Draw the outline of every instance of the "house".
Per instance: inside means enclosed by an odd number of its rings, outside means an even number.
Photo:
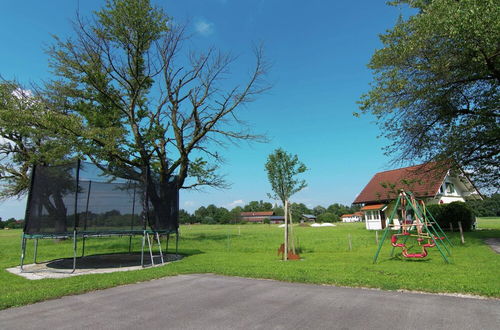
[[[307,214],[302,214],[301,222],[314,222],[316,221],[316,217],[315,215]]]
[[[271,225],[272,224],[281,224],[285,222],[285,217],[283,216],[273,215],[269,217]]]
[[[426,204],[444,204],[456,201],[463,201],[471,199],[482,199],[481,195],[475,187],[464,171],[457,167],[453,167],[451,162],[447,163],[441,162],[429,162],[429,163],[408,167],[376,173],[356,198],[352,204],[364,205],[360,210],[363,211],[367,229],[377,230],[385,228],[387,219],[390,217],[388,205],[397,198],[398,193],[401,189],[412,192],[416,198],[424,200]]]
[[[359,222],[363,221],[363,212],[356,212],[352,214],[345,214],[341,216],[342,223],[343,222]]]
[[[261,223],[266,219],[270,219],[271,216],[275,216],[273,211],[261,211],[259,212],[241,212],[240,214],[241,220],[256,223]]]

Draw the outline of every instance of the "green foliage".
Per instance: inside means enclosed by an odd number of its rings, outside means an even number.
[[[24,220],[17,220],[14,218],[10,218],[5,221],[0,221],[0,228],[17,229],[22,229],[24,226]]]
[[[271,154],[268,157],[265,167],[270,184],[274,193],[272,194],[268,194],[269,198],[281,200],[283,204],[294,194],[298,192],[307,186],[305,180],[300,180],[295,177],[302,173],[304,173],[307,169],[303,163],[299,161],[298,156],[290,154],[280,148],[278,148]]]
[[[427,206],[428,211],[431,213],[434,218],[444,230],[448,230],[450,227],[451,223],[455,231],[458,229],[458,222],[461,222],[462,227],[464,231],[471,231],[475,222],[475,217],[470,207],[465,203],[456,201],[448,204],[432,205]]]
[[[33,164],[57,164],[67,160],[72,150],[71,144],[56,138],[47,127],[51,121],[56,120],[61,123],[63,118],[55,118],[48,116],[41,97],[24,88],[16,82],[2,81],[0,85],[0,138],[0,179],[2,183],[0,187],[0,198],[19,197],[26,193],[29,187],[31,169]]]
[[[0,143],[0,179],[7,181],[2,187],[4,196],[20,195],[26,190],[31,163],[49,163],[78,155],[88,158],[110,174],[137,181],[148,181],[152,188],[157,181],[159,188],[148,191],[154,211],[158,212],[161,198],[172,175],[177,175],[179,186],[183,188],[205,186],[228,187],[218,170],[221,158],[213,146],[223,146],[226,141],[262,139],[258,136],[250,134],[238,118],[237,110],[269,87],[261,79],[267,69],[261,47],[255,50],[256,65],[246,81],[233,87],[227,84],[234,58],[214,49],[203,52],[195,52],[181,47],[186,38],[182,24],[170,24],[170,18],[149,0],[107,0],[103,9],[96,11],[90,19],[77,16],[73,35],[64,40],[56,36],[53,45],[49,47],[50,65],[55,78],[33,96],[13,83],[1,83],[0,88],[0,135],[7,138]]]
[[[270,224],[270,219],[269,218],[265,218],[263,221],[264,224]]]
[[[500,116],[500,6],[497,0],[478,1],[474,0],[440,0],[426,1],[402,0],[390,2],[394,5],[408,4],[417,9],[417,13],[405,20],[400,18],[395,26],[380,37],[383,47],[375,52],[369,65],[374,74],[374,81],[369,92],[361,97],[360,108],[363,113],[370,112],[375,115],[384,135],[394,143],[386,148],[386,153],[401,161],[440,159],[453,159],[464,168],[472,170],[475,182],[495,189],[499,186],[500,174],[499,166]]]
[[[252,212],[267,211],[271,211],[273,210],[273,206],[272,204],[268,202],[263,202],[262,200],[260,201],[252,201],[243,207],[243,211],[246,212]]]
[[[336,214],[328,212],[326,212],[317,216],[317,222],[323,223],[324,222],[337,222],[341,219]]]
[[[492,195],[491,197],[485,197],[484,200],[472,200],[466,202],[474,212],[475,216],[482,217],[491,217],[500,216],[500,194],[497,193]]]
[[[214,225],[181,226],[180,252],[185,258],[167,265],[135,271],[80,276],[32,281],[9,273],[4,269],[19,265],[20,230],[0,230],[0,282],[9,284],[0,286],[0,309],[32,303],[43,300],[82,293],[115,286],[182,274],[204,273],[255,278],[272,279],[289,282],[315,283],[342,286],[379,288],[386,290],[409,290],[431,292],[466,293],[500,298],[500,283],[498,279],[500,259],[490,247],[484,244],[483,239],[489,237],[500,237],[500,218],[480,221],[479,227],[483,230],[465,234],[465,245],[461,245],[458,233],[448,233],[454,245],[452,264],[445,264],[436,249],[429,249],[429,257],[423,262],[389,257],[391,247],[389,241],[383,246],[380,262],[374,265],[371,261],[377,247],[373,232],[365,229],[363,223],[338,223],[336,227],[316,228],[295,226],[293,230],[300,239],[302,262],[283,263],[276,255],[276,250],[282,240],[283,230],[275,225],[251,225],[246,226]],[[86,240],[86,251],[90,254],[117,253],[128,251],[129,237],[90,239]],[[72,257],[72,241],[40,240],[38,250],[39,261]],[[132,251],[140,252],[141,236],[132,239]],[[33,242],[29,242],[26,259],[33,260]],[[349,250],[348,235],[351,235],[352,251]],[[409,278],[419,278],[410,282]],[[78,243],[79,253],[82,246]]]

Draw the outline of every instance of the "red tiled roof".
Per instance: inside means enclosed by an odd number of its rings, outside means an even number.
[[[377,210],[381,209],[386,205],[384,204],[375,204],[373,205],[369,205],[365,206],[360,210]]]
[[[260,216],[269,216],[274,215],[274,212],[272,211],[263,211],[259,212],[242,212],[239,214],[243,217],[247,217]]]
[[[346,217],[351,217],[355,214],[345,214],[341,216],[341,218]]]
[[[434,197],[437,193],[447,173],[451,166],[451,163],[446,163],[429,162],[429,163],[377,173],[374,176],[357,197],[353,203],[355,204],[364,203],[371,203],[391,200],[395,199],[398,190],[403,189],[407,191],[411,191],[416,197]]]
[[[358,216],[362,216],[365,214],[362,212],[355,212],[354,215]]]

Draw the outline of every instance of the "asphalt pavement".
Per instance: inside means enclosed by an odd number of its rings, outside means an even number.
[[[275,281],[219,276],[208,274],[196,274],[171,277],[72,296],[0,311],[0,329],[218,329],[439,329],[500,329],[500,300],[468,298],[441,295],[386,291],[291,283]]]

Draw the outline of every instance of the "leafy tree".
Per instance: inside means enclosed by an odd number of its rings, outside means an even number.
[[[303,163],[299,161],[298,156],[290,154],[278,147],[273,153],[269,155],[265,166],[270,184],[274,193],[272,194],[268,194],[269,198],[280,200],[285,206],[285,202],[294,194],[298,192],[307,186],[305,180],[300,180],[295,177],[302,173],[304,173],[307,169]]]
[[[68,143],[57,138],[46,127],[45,122],[50,119],[55,119],[47,116],[43,101],[40,97],[15,82],[3,81],[0,85],[0,177],[2,183],[0,187],[0,198],[17,197],[21,196],[28,191],[30,179],[30,170],[33,164],[56,164],[67,160],[72,148]]]
[[[273,209],[273,205],[272,204],[268,202],[263,202],[262,200],[260,201],[252,201],[248,203],[248,204],[244,206],[243,211],[248,212],[270,211]]]
[[[307,169],[305,165],[299,161],[298,156],[287,153],[283,149],[279,148],[269,155],[265,167],[269,181],[273,190],[274,194],[267,194],[270,198],[282,201],[284,207],[285,221],[284,256],[284,260],[288,260],[288,250],[289,237],[288,233],[289,229],[287,212],[288,214],[288,199],[294,194],[307,186],[305,180],[296,178],[299,174],[304,173]],[[292,238],[292,250],[295,254],[295,248]]]
[[[339,217],[338,216],[334,214],[329,212],[327,212],[320,214],[317,218],[317,222],[323,223],[324,222],[334,222],[339,221]]]
[[[295,218],[301,218],[303,214],[309,214],[313,213],[305,204],[301,203],[293,203],[289,206],[291,207],[291,211]]]
[[[178,186],[185,189],[207,186],[226,187],[225,181],[218,171],[221,158],[213,146],[224,146],[225,141],[254,140],[261,138],[249,132],[239,119],[238,110],[269,87],[262,82],[267,66],[263,59],[262,48],[255,49],[256,63],[246,81],[230,86],[229,79],[234,57],[212,48],[205,52],[190,52],[182,50],[186,38],[183,26],[171,24],[163,10],[152,5],[149,0],[108,0],[103,8],[90,19],[76,17],[74,36],[65,40],[58,37],[48,51],[51,59],[50,65],[56,78],[45,85],[41,107],[50,120],[39,121],[35,115],[28,118],[55,136],[54,141],[62,141],[64,146],[72,146],[76,152],[85,156],[109,174],[148,183],[148,192],[155,215],[162,216],[162,201],[168,193],[172,176],[176,175]],[[8,92],[2,96],[1,103],[7,98]],[[9,174],[3,169],[2,178]]]
[[[238,223],[241,222],[241,212],[243,212],[243,208],[240,206],[236,206],[230,211],[231,219],[230,221],[234,223]]]
[[[327,212],[328,212],[335,215],[335,216],[340,217],[341,215],[350,213],[350,211],[349,207],[338,203],[334,203],[327,208]]]
[[[499,153],[500,137],[500,21],[500,6],[497,0],[474,1],[470,0],[395,0],[392,5],[408,5],[417,10],[416,14],[405,20],[401,18],[393,28],[380,37],[384,47],[375,52],[369,64],[375,78],[370,91],[361,97],[360,108],[362,113],[371,112],[380,124],[383,135],[394,142],[386,148],[386,153],[401,161],[453,159],[464,168],[470,170],[478,183],[497,190],[500,185]]]
[[[467,205],[474,211],[475,216],[482,217],[489,217],[500,216],[500,194],[494,194],[489,197],[485,197],[484,200],[471,200],[467,201]]]
[[[317,205],[319,206],[314,207],[312,211],[313,211],[313,214],[317,216],[326,212],[326,210],[323,206]]]
[[[194,223],[196,222],[196,218],[186,211],[187,210],[180,209],[179,212],[179,223],[182,224],[187,224]]]

